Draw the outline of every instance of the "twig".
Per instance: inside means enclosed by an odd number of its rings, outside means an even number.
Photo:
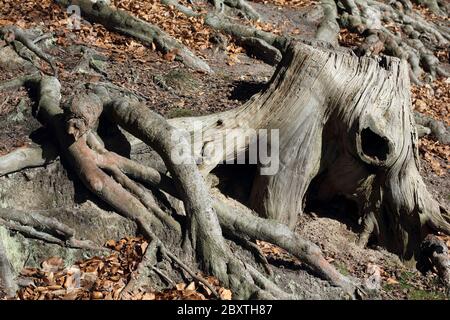
[[[143,279],[144,272],[146,268],[153,268],[156,261],[156,254],[158,247],[155,241],[151,241],[148,246],[142,259],[142,260],[135,271],[132,275],[128,283],[121,292],[120,297],[123,298],[127,295],[129,295],[138,288],[140,287]]]
[[[165,280],[173,287],[177,286],[176,285],[176,283],[170,278],[161,270],[158,268],[154,266],[153,265],[152,270],[160,276]]]
[[[200,276],[196,274],[187,266],[175,255],[169,251],[164,247],[161,247],[161,252],[166,256],[177,263],[180,267],[186,271],[191,277],[199,282],[203,283],[212,293],[216,298],[220,299],[220,296],[214,288],[207,280]]]

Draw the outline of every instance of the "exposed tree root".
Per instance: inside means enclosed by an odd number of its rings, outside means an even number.
[[[0,35],[4,38],[7,43],[10,43],[14,41],[18,41],[37,56],[49,64],[52,70],[54,76],[57,76],[57,70],[53,58],[45,53],[37,46],[35,41],[31,39],[25,32],[25,31],[15,26],[10,26],[6,27],[0,28]]]
[[[406,8],[392,6],[373,0],[336,0],[341,12],[338,18],[340,25],[365,36],[365,41],[360,49],[361,53],[366,55],[377,54],[382,51],[386,54],[407,60],[411,66],[410,79],[415,83],[420,83],[420,78],[424,70],[432,76],[450,76],[442,67],[438,59],[433,53],[432,48],[445,48],[449,46],[450,35],[447,30],[443,30],[406,7]],[[406,35],[406,39],[397,32],[392,31],[393,25],[400,29]]]
[[[172,52],[176,55],[176,59],[181,61],[187,66],[196,70],[207,72],[212,72],[208,64],[193,53],[179,42],[168,35],[158,27],[143,21],[130,15],[126,12],[121,10],[116,10],[108,6],[106,2],[101,1],[93,2],[89,0],[56,0],[57,3],[65,7],[72,5],[78,5],[84,18],[92,22],[97,22],[114,31],[136,38],[146,45],[151,45],[153,42],[162,53]]]
[[[57,158],[57,152],[52,144],[46,144],[42,146],[35,145],[19,148],[3,156],[0,156],[0,177],[7,174],[19,171],[26,168],[37,167],[43,166],[52,162]]]
[[[414,0],[414,3],[425,6],[426,7],[430,9],[430,11],[436,14],[440,15],[444,15],[448,14],[448,5],[449,4],[444,1],[436,0]]]
[[[338,45],[338,36],[340,28],[337,22],[338,14],[336,5],[334,0],[322,0],[321,3],[324,13],[324,17],[319,26],[315,36],[317,40],[328,42],[334,45]]]
[[[46,242],[53,243],[73,248],[81,248],[93,250],[108,250],[94,244],[90,241],[76,239],[75,231],[66,225],[52,218],[49,218],[35,211],[24,211],[8,208],[0,208],[0,224],[5,226],[9,229],[22,233],[30,237],[42,240]]]
[[[156,263],[156,258],[158,247],[155,241],[150,242],[143,257],[138,267],[132,275],[130,280],[121,293],[121,298],[125,299],[131,296],[135,292],[146,284],[148,280],[148,269],[152,269]]]
[[[40,81],[41,77],[37,72],[36,74],[26,75],[14,79],[9,81],[2,82],[0,85],[0,91],[3,91],[15,89],[22,87],[30,83],[34,84]]]
[[[407,65],[394,58],[385,57],[377,59],[362,57],[296,43],[289,43],[287,39],[249,27],[233,24],[220,14],[208,13],[205,18],[208,25],[244,39],[258,39],[284,53],[283,57],[268,87],[240,108],[204,117],[166,120],[135,99],[124,98],[107,86],[88,86],[71,99],[63,112],[61,105],[61,86],[56,77],[46,76],[20,79],[3,87],[10,88],[31,80],[39,85],[39,104],[36,117],[54,133],[62,156],[88,189],[122,215],[134,221],[150,243],[136,276],[124,290],[123,295],[129,295],[145,281],[148,269],[170,283],[172,278],[155,266],[156,252],[208,287],[207,282],[196,273],[196,262],[202,270],[216,276],[224,286],[231,288],[236,298],[296,298],[293,294],[284,291],[265,274],[230,249],[224,235],[251,252],[255,249],[248,240],[263,240],[279,246],[294,255],[321,277],[338,286],[353,297],[359,288],[357,281],[344,276],[326,261],[318,246],[298,236],[292,229],[310,196],[326,202],[335,196],[343,196],[356,203],[364,230],[361,236],[363,244],[371,237],[406,259],[414,258],[425,235],[432,230],[450,233],[450,217],[430,195],[418,173],[417,141],[410,101]],[[222,161],[235,159],[247,151],[255,139],[271,143],[271,152],[279,151],[279,168],[270,175],[261,174],[272,165],[260,153],[258,160],[259,173],[253,183],[250,205],[261,215],[229,205],[220,194],[213,195],[204,178]],[[63,245],[92,248],[90,243],[76,240],[74,232],[65,225],[34,212],[27,215],[8,209],[0,209],[0,223],[12,229],[42,240]],[[163,172],[108,151],[96,131],[101,114],[151,147],[162,159],[167,170]],[[85,16],[110,28],[151,43],[164,40],[160,48],[171,50],[176,46],[157,29],[120,11],[113,10],[102,2],[95,4],[87,0],[73,1],[81,7]],[[47,158],[36,148],[17,151],[0,159],[0,175],[45,163]],[[324,2],[327,14],[318,34],[319,40],[332,41],[337,34],[333,21],[336,15],[332,3]],[[168,213],[160,207],[151,190],[161,191],[182,201],[185,213]],[[179,57],[189,66],[206,71],[208,67],[185,50]],[[11,279],[0,247],[1,278],[7,282]],[[280,137],[264,136],[258,129],[276,129]],[[201,123],[202,134],[198,137],[191,127],[194,120]],[[236,144],[223,146],[224,136],[235,140]],[[358,9],[348,0],[348,11]],[[261,260],[261,265],[268,270],[267,261]],[[19,159],[18,164],[11,164],[11,159]],[[72,2],[60,0],[60,4],[67,5]]]
[[[128,101],[120,101],[108,103],[112,117],[120,120],[121,124],[130,129],[128,125],[134,123],[136,127],[142,129],[143,138],[161,152],[174,178],[180,185],[179,191],[183,196],[186,210],[189,214],[190,222],[189,231],[191,241],[206,270],[216,275],[227,285],[235,289],[237,297],[248,297],[261,290],[253,283],[252,276],[248,274],[244,265],[229,250],[223,239],[218,221],[211,204],[208,191],[194,163],[190,164],[186,167],[176,165],[171,162],[170,151],[173,145],[167,144],[170,140],[164,130],[171,132],[170,127],[163,119],[151,113],[144,113],[144,117],[138,116],[142,123],[133,117],[133,110],[128,108]],[[113,169],[107,158],[91,149],[87,144],[89,128],[86,132],[69,135],[64,123],[65,118],[59,106],[60,97],[59,82],[54,78],[44,76],[41,81],[40,90],[39,112],[36,116],[54,131],[59,141],[60,149],[64,151],[64,155],[88,188],[95,194],[109,203],[118,211],[137,222],[146,237],[158,243],[167,256],[194,277],[195,273],[173,255],[162,243],[152,229],[167,234],[167,226],[152,213],[151,208],[136,190],[136,186],[117,168]],[[51,242],[55,242],[51,235],[45,236],[37,231],[31,234]],[[32,227],[26,226],[19,228],[21,232],[31,232]],[[113,178],[106,174],[101,168],[111,170]],[[160,124],[159,129],[151,126]],[[139,111],[148,110],[145,107]],[[144,125],[151,125],[147,129]]]
[[[254,283],[244,264],[233,255],[224,241],[218,219],[213,206],[213,202],[205,183],[197,168],[194,159],[189,159],[190,145],[182,134],[176,131],[161,117],[155,114],[145,107],[138,104],[131,104],[126,100],[117,100],[106,104],[107,112],[116,123],[149,145],[160,154],[171,174],[176,184],[178,193],[183,201],[189,220],[188,228],[190,241],[205,270],[217,276],[226,286],[230,286],[238,297],[249,297],[260,291]],[[174,152],[179,152],[177,156],[185,158],[182,163],[178,165]]]
[[[256,20],[260,20],[260,16],[258,13],[247,1],[243,0],[223,0],[223,3],[228,6],[234,8],[238,9],[249,19]]]
[[[441,239],[434,235],[428,235],[425,239],[421,246],[422,254],[421,261],[419,261],[420,269],[425,272],[431,269],[435,268],[441,280],[447,288],[447,289],[450,294],[450,258],[447,246]]]

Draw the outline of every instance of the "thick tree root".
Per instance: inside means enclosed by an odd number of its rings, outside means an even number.
[[[216,11],[203,14],[197,13],[182,5],[176,0],[165,0],[161,3],[174,7],[181,12],[190,17],[194,16],[196,17],[203,16],[206,25],[218,31],[231,35],[240,45],[246,49],[247,53],[251,56],[261,60],[271,65],[275,65],[281,60],[283,52],[288,41],[287,37],[280,36],[260,30],[256,28],[236,23],[223,14],[223,9],[224,4],[238,8],[244,12],[244,14],[252,19],[259,20],[259,15],[248,3],[243,0],[230,0],[224,1],[220,0],[214,1]]]
[[[158,244],[166,257],[184,269],[194,278],[201,279],[177,257],[163,245],[158,236],[151,229],[163,231],[168,227],[178,235],[180,230],[177,222],[155,208],[155,203],[150,201],[141,187],[130,179],[128,175],[162,187],[173,185],[167,188],[177,193],[183,201],[189,218],[188,230],[190,241],[205,269],[215,275],[226,285],[232,288],[237,297],[290,297],[268,279],[257,271],[252,269],[232,254],[223,239],[222,233],[214,207],[214,203],[193,159],[185,165],[174,162],[171,151],[176,147],[191,148],[183,136],[178,133],[178,140],[174,144],[173,137],[177,132],[163,119],[142,106],[125,99],[108,100],[108,94],[96,92],[105,104],[105,110],[112,119],[150,145],[161,154],[173,178],[163,177],[157,172],[114,154],[104,149],[103,145],[91,131],[96,126],[87,125],[94,123],[91,118],[92,112],[81,120],[86,122],[86,131],[68,135],[64,122],[65,118],[59,106],[60,97],[59,90],[59,82],[54,78],[44,76],[41,81],[38,118],[55,132],[64,155],[88,188],[124,215],[137,222],[146,237]],[[92,106],[87,102],[90,98],[95,100],[92,95],[88,95],[84,98],[80,97],[71,103],[80,103],[78,112],[83,113],[83,106]],[[336,277],[328,276],[335,284],[339,284]],[[21,222],[33,225],[34,220]],[[301,249],[297,249],[297,255],[302,257]],[[177,183],[168,183],[172,178]],[[62,232],[68,237],[71,232]],[[45,240],[55,240],[47,236]],[[321,274],[328,274],[326,269]],[[110,173],[112,177],[108,176],[106,172]]]
[[[37,46],[35,41],[31,39],[24,31],[18,27],[14,26],[10,26],[6,27],[0,28],[0,35],[4,38],[7,43],[10,43],[14,41],[18,41],[37,56],[49,64],[52,70],[54,76],[57,76],[57,70],[54,62],[52,57],[43,52],[42,49]]]
[[[258,175],[254,181],[250,203],[257,212],[264,217],[275,219],[290,226],[294,226],[308,196],[316,195],[319,202],[325,203],[338,196],[354,201],[361,216],[361,222],[367,226],[366,241],[371,236],[384,246],[406,259],[412,259],[417,253],[422,240],[430,229],[450,233],[450,217],[429,194],[418,170],[417,138],[415,134],[415,125],[411,109],[407,64],[394,58],[385,57],[377,59],[367,58],[321,48],[312,48],[303,44],[292,44],[285,53],[284,57],[266,90],[257,95],[242,107],[219,114],[196,118],[176,119],[169,121],[175,126],[193,132],[192,123],[201,128],[201,133],[193,134],[193,152],[205,175],[225,159],[234,159],[248,148],[248,141],[257,136],[257,129],[279,129],[279,170],[273,175]],[[236,139],[236,147],[224,148],[225,135],[230,139]]]
[[[421,260],[419,262],[419,268],[426,272],[431,269],[435,268],[441,280],[447,288],[447,289],[450,294],[450,258],[448,248],[444,241],[443,241],[434,235],[428,235],[425,239],[421,246],[422,254]]]
[[[164,258],[177,265],[195,279],[202,282],[192,267],[170,249],[183,246],[186,256],[193,256],[203,270],[216,276],[224,286],[231,288],[236,298],[296,298],[292,294],[285,292],[249,262],[241,260],[230,248],[223,235],[227,234],[239,239],[259,239],[279,246],[294,255],[319,275],[353,296],[359,287],[354,281],[342,275],[327,262],[316,245],[301,238],[288,228],[296,222],[311,185],[319,190],[317,197],[342,195],[357,203],[359,213],[367,228],[367,234],[376,236],[379,243],[407,258],[412,256],[429,228],[450,233],[449,217],[432,198],[418,174],[416,140],[410,102],[406,64],[390,58],[373,59],[292,43],[286,47],[285,54],[268,88],[255,96],[241,108],[205,117],[167,121],[137,101],[116,96],[105,87],[99,86],[72,99],[66,115],[61,108],[60,82],[54,77],[43,76],[39,84],[40,97],[37,118],[54,133],[62,156],[88,189],[118,212],[136,222],[142,233],[162,254]],[[279,152],[281,166],[272,176],[257,175],[253,188],[251,203],[265,219],[230,206],[219,196],[213,196],[204,178],[223,159],[233,159],[249,148],[249,138],[261,138],[256,129],[278,129],[280,136]],[[107,150],[95,131],[102,112],[113,123],[117,124],[154,149],[161,157],[169,175],[122,157]],[[7,226],[42,239],[75,243],[73,232],[60,225],[39,216],[29,220],[20,215],[12,220],[9,210],[2,219]],[[146,186],[161,190],[183,201],[186,216],[168,214],[160,208]],[[188,141],[190,137],[185,131],[193,121],[201,121],[203,133],[200,137],[193,136],[194,144]],[[237,148],[222,145],[224,133],[236,139]],[[150,268],[162,277],[169,279],[159,269]],[[153,259],[151,250],[142,268]],[[205,151],[216,147],[220,152],[212,154]],[[268,164],[260,161],[261,171]],[[244,131],[226,132],[231,128]]]
[[[246,17],[249,19],[256,20],[260,20],[260,16],[258,13],[247,1],[243,0],[223,0],[223,3],[228,6],[234,8],[239,9],[244,15]]]
[[[336,5],[334,0],[322,0],[321,3],[324,13],[324,17],[319,26],[315,36],[317,40],[328,42],[336,46],[338,45],[338,36],[340,28],[337,22],[338,14]]]
[[[293,255],[310,268],[323,279],[330,281],[331,283],[344,289],[347,293],[354,294],[357,287],[356,283],[340,273],[325,260],[319,247],[312,243],[300,237],[285,225],[275,221],[257,217],[253,214],[227,206],[223,201],[217,200],[214,206],[216,208],[222,228],[228,232],[238,235],[247,235],[254,239],[265,241],[276,245],[284,249]]]
[[[25,86],[30,83],[35,84],[39,82],[41,78],[41,76],[37,73],[29,75],[25,75],[21,77],[16,78],[12,80],[7,81],[0,83],[0,91],[3,91],[15,89]]]
[[[212,71],[208,64],[193,53],[187,48],[164,32],[160,28],[132,16],[126,12],[121,10],[116,10],[108,6],[105,2],[101,1],[93,2],[89,0],[56,0],[57,3],[65,7],[72,5],[79,5],[84,18],[92,22],[100,23],[110,30],[136,38],[146,45],[151,45],[153,42],[162,53],[172,52],[176,55],[176,59],[181,61],[187,66],[196,70],[209,73]]]
[[[3,156],[0,156],[0,177],[7,174],[19,171],[23,169],[34,167],[38,167],[43,166],[52,162],[57,158],[57,151],[54,146],[50,144],[45,144],[47,145],[41,146],[35,145],[27,147],[23,147],[15,150]]]
[[[235,257],[224,242],[219,224],[211,204],[208,191],[194,162],[184,167],[171,162],[170,151],[173,145],[169,144],[170,140],[165,131],[174,133],[162,118],[157,117],[145,108],[128,109],[129,102],[117,100],[110,103],[106,103],[109,114],[126,128],[140,136],[162,153],[173,176],[180,185],[179,191],[183,196],[186,210],[189,214],[190,221],[189,226],[190,239],[205,269],[214,274],[226,285],[234,289],[237,297],[248,297],[262,290],[254,284],[251,274],[246,273],[244,264]],[[164,221],[159,220],[150,210],[125,174],[121,174],[119,170],[112,170],[108,159],[95,151],[99,147],[91,149],[87,142],[90,135],[86,132],[79,135],[69,135],[66,131],[62,111],[59,107],[60,96],[59,91],[60,86],[56,78],[48,77],[43,77],[41,81],[38,118],[55,132],[65,157],[76,171],[81,179],[90,190],[122,214],[137,222],[143,233],[149,240],[156,241],[163,248],[167,255],[184,269],[190,270],[181,261],[177,261],[174,255],[170,253],[152,230],[167,233]],[[137,113],[138,119],[133,116],[135,110],[148,111],[141,114]],[[113,178],[106,174],[101,168],[110,170]],[[189,274],[194,275],[194,271],[188,271]],[[138,132],[136,128],[140,128],[143,132]],[[76,101],[86,101],[80,98]],[[266,295],[272,295],[267,291]]]
[[[52,218],[49,218],[35,211],[24,211],[8,208],[0,208],[0,224],[5,226],[9,229],[22,233],[27,236],[45,241],[46,242],[53,243],[73,248],[82,248],[92,250],[108,251],[105,248],[98,246],[87,240],[82,240],[76,239],[75,231],[66,225]]]

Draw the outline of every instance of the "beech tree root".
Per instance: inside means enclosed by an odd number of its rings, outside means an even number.
[[[57,76],[57,71],[56,66],[51,56],[42,51],[42,49],[35,43],[39,42],[32,39],[27,35],[25,31],[20,28],[16,26],[8,26],[0,28],[0,35],[7,43],[11,43],[18,42],[37,56],[49,64],[52,70],[54,76]],[[19,54],[22,51],[18,51]]]
[[[336,196],[343,196],[356,204],[362,229],[361,243],[365,244],[370,238],[406,259],[416,258],[420,251],[420,244],[429,233],[439,231],[450,234],[450,217],[429,194],[418,170],[417,138],[409,91],[408,64],[395,58],[358,57],[322,46],[314,47],[235,26],[224,24],[221,28],[230,28],[230,32],[248,32],[283,50],[283,56],[267,88],[253,97],[240,108],[203,117],[166,120],[137,99],[122,97],[119,91],[100,84],[88,85],[68,101],[68,106],[61,107],[61,85],[56,77],[45,75],[28,79],[38,86],[39,98],[36,117],[55,137],[60,155],[88,189],[120,214],[136,222],[141,232],[149,241],[149,246],[135,276],[123,292],[125,298],[144,282],[149,270],[171,284],[172,278],[154,264],[156,253],[198,281],[209,285],[195,270],[201,270],[218,278],[222,285],[231,289],[235,298],[295,298],[295,294],[283,290],[271,278],[266,261],[246,261],[230,248],[225,236],[246,250],[255,251],[249,241],[262,240],[281,247],[299,259],[320,277],[341,288],[351,297],[364,290],[357,280],[344,276],[326,261],[317,245],[303,239],[292,230],[310,197],[326,203]],[[249,202],[255,212],[229,205],[223,195],[211,190],[204,179],[222,161],[236,158],[249,149],[253,137],[271,143],[271,149],[278,156],[279,167],[269,175],[262,174],[271,164],[258,157],[258,173],[254,179]],[[0,209],[0,223],[8,228],[48,242],[77,247],[95,247],[91,243],[79,240],[70,228],[37,212],[25,213],[11,209]],[[102,115],[152,148],[162,159],[164,170],[158,165],[138,163],[108,150],[96,130]],[[49,159],[36,147],[17,151],[0,159],[0,171],[2,175],[29,167],[42,165]],[[124,16],[103,5],[82,9],[99,19],[105,15],[119,23]],[[14,289],[7,258],[0,247],[0,274],[2,282]],[[181,200],[184,210],[165,210],[158,204],[157,194]],[[262,136],[258,129],[278,130],[278,138]],[[201,123],[201,135],[193,133],[192,124],[196,121]],[[223,143],[225,137],[236,139],[233,147]],[[3,87],[10,88],[26,81],[22,79]],[[222,24],[226,21],[221,18],[214,22]]]
[[[443,241],[434,235],[428,235],[423,242],[421,246],[422,254],[421,259],[419,262],[419,269],[424,272],[434,269],[437,273],[443,283],[446,287],[448,292],[450,293],[450,258],[447,246],[444,241]]]
[[[411,81],[417,84],[421,84],[421,77],[425,71],[433,77],[440,76],[449,77],[448,73],[442,66],[438,58],[434,55],[433,50],[449,48],[450,33],[432,22],[426,20],[412,10],[412,6],[409,1],[397,2],[396,7],[373,0],[336,0],[340,13],[338,19],[340,25],[363,36],[365,40],[358,50],[360,55],[376,55],[382,52],[408,61],[411,69],[410,73]],[[393,27],[399,29],[406,36],[401,36],[399,32],[393,31]]]
[[[186,47],[163,31],[158,27],[130,15],[126,12],[122,10],[117,10],[110,7],[106,2],[102,1],[93,2],[89,0],[56,0],[57,3],[65,7],[72,5],[78,5],[84,18],[92,22],[100,23],[110,30],[126,35],[130,36],[139,40],[146,45],[151,45],[154,43],[158,49],[164,53],[171,52],[176,55],[176,59],[182,62],[187,66],[196,70],[209,73],[213,72],[206,62],[194,54]]]
[[[78,116],[84,114],[79,120],[86,122],[82,132],[77,131],[81,126],[74,127],[70,125],[75,114],[65,115],[60,107],[60,86],[57,78],[43,76],[40,82],[40,94],[38,119],[53,131],[58,140],[60,151],[88,189],[119,212],[138,223],[142,233],[152,242],[148,250],[156,246],[166,258],[187,272],[192,278],[209,285],[165,245],[168,233],[175,244],[181,240],[182,232],[185,232],[184,246],[191,249],[203,270],[217,276],[223,285],[231,288],[237,298],[261,297],[268,298],[295,298],[292,294],[283,291],[265,275],[249,264],[240,260],[230,249],[223,236],[224,231],[237,237],[269,240],[289,250],[325,279],[341,287],[350,295],[354,295],[356,286],[353,282],[337,272],[323,257],[317,246],[301,239],[280,223],[267,221],[248,213],[231,213],[233,209],[213,198],[194,160],[181,164],[175,163],[171,155],[175,147],[172,137],[179,132],[164,119],[136,101],[115,97],[103,87],[98,87],[92,92],[73,100],[71,104],[78,103]],[[111,119],[149,145],[160,154],[170,174],[170,178],[154,169],[139,164],[106,150],[101,140],[95,133],[92,116],[98,117],[100,113],[90,110],[101,101],[103,110]],[[9,209],[2,211],[5,226],[43,240],[62,244],[54,232],[71,240],[70,243],[80,245],[80,241],[73,241],[73,232],[66,227],[35,213],[26,217]],[[173,217],[159,208],[147,189],[132,178],[179,197],[183,201],[187,216],[187,224],[182,224]],[[191,147],[182,134],[176,146],[184,145],[186,151]],[[149,251],[143,264],[151,265],[153,254]],[[134,279],[123,295],[129,294],[138,281]],[[257,225],[249,223],[251,216],[259,220]],[[158,274],[164,274],[151,267]]]

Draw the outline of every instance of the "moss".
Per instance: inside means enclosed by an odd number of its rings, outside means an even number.
[[[5,248],[6,254],[10,263],[11,263],[12,267],[15,272],[19,272],[22,268],[27,258],[26,255],[26,247],[22,241],[20,241],[20,238],[25,239],[20,235],[16,237],[11,236],[10,231],[2,226],[0,226],[0,240],[3,244]]]
[[[193,91],[197,89],[200,85],[198,81],[193,77],[191,73],[183,69],[174,69],[168,73],[164,76],[164,80],[167,85],[172,88],[179,92]]]
[[[198,115],[195,111],[187,109],[179,108],[172,108],[174,109],[170,109],[167,113],[167,117],[169,118],[188,117],[194,116]]]
[[[334,261],[333,264],[336,269],[342,274],[346,276],[350,276],[350,273],[347,268],[342,262]]]
[[[415,275],[413,272],[405,271],[400,274],[398,280],[398,284],[387,284],[382,287],[386,291],[402,291],[406,292],[407,299],[412,300],[444,300],[448,298],[443,292],[427,290],[417,288],[414,286],[415,280]]]

